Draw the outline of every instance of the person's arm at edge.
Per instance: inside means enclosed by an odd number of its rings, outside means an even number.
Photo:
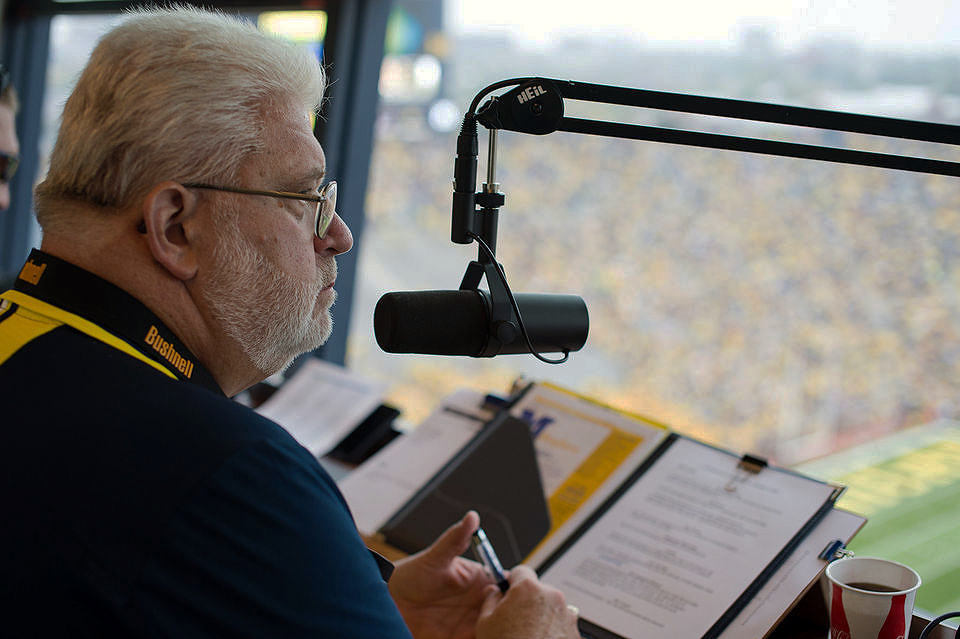
[[[145,569],[144,583],[138,600],[147,627],[155,628],[160,636],[184,636],[200,630],[212,636],[251,637],[363,636],[404,639],[411,637],[387,590],[374,561],[361,540],[337,487],[312,456],[292,441],[278,440],[254,443],[234,454],[184,503],[164,533],[160,547]]]

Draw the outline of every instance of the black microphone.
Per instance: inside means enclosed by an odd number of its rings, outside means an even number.
[[[490,294],[482,289],[465,290],[435,290],[387,293],[380,298],[374,312],[374,330],[378,345],[386,352],[483,357],[504,354],[530,353],[530,347],[516,325],[509,321],[492,322],[492,304]],[[534,351],[539,353],[577,351],[585,344],[589,326],[589,318],[585,302],[579,296],[551,294],[521,293],[515,295],[521,318]]]

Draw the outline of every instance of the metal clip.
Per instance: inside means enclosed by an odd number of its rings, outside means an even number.
[[[840,540],[831,541],[818,556],[821,559],[831,562],[840,559],[854,556],[854,552],[846,548],[844,543]]]

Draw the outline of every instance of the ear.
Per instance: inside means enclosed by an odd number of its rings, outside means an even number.
[[[169,271],[173,277],[182,280],[188,280],[194,277],[198,268],[197,252],[187,228],[196,220],[197,215],[198,199],[193,192],[177,182],[168,181],[158,184],[151,189],[142,201],[143,226],[140,231],[145,232],[147,245],[155,260]]]

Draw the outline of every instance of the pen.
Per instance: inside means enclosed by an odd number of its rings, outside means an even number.
[[[505,593],[509,587],[509,582],[504,574],[502,566],[498,557],[494,549],[482,528],[478,528],[473,534],[472,539],[472,545],[473,551],[478,560],[482,563],[491,574],[500,590]]]

